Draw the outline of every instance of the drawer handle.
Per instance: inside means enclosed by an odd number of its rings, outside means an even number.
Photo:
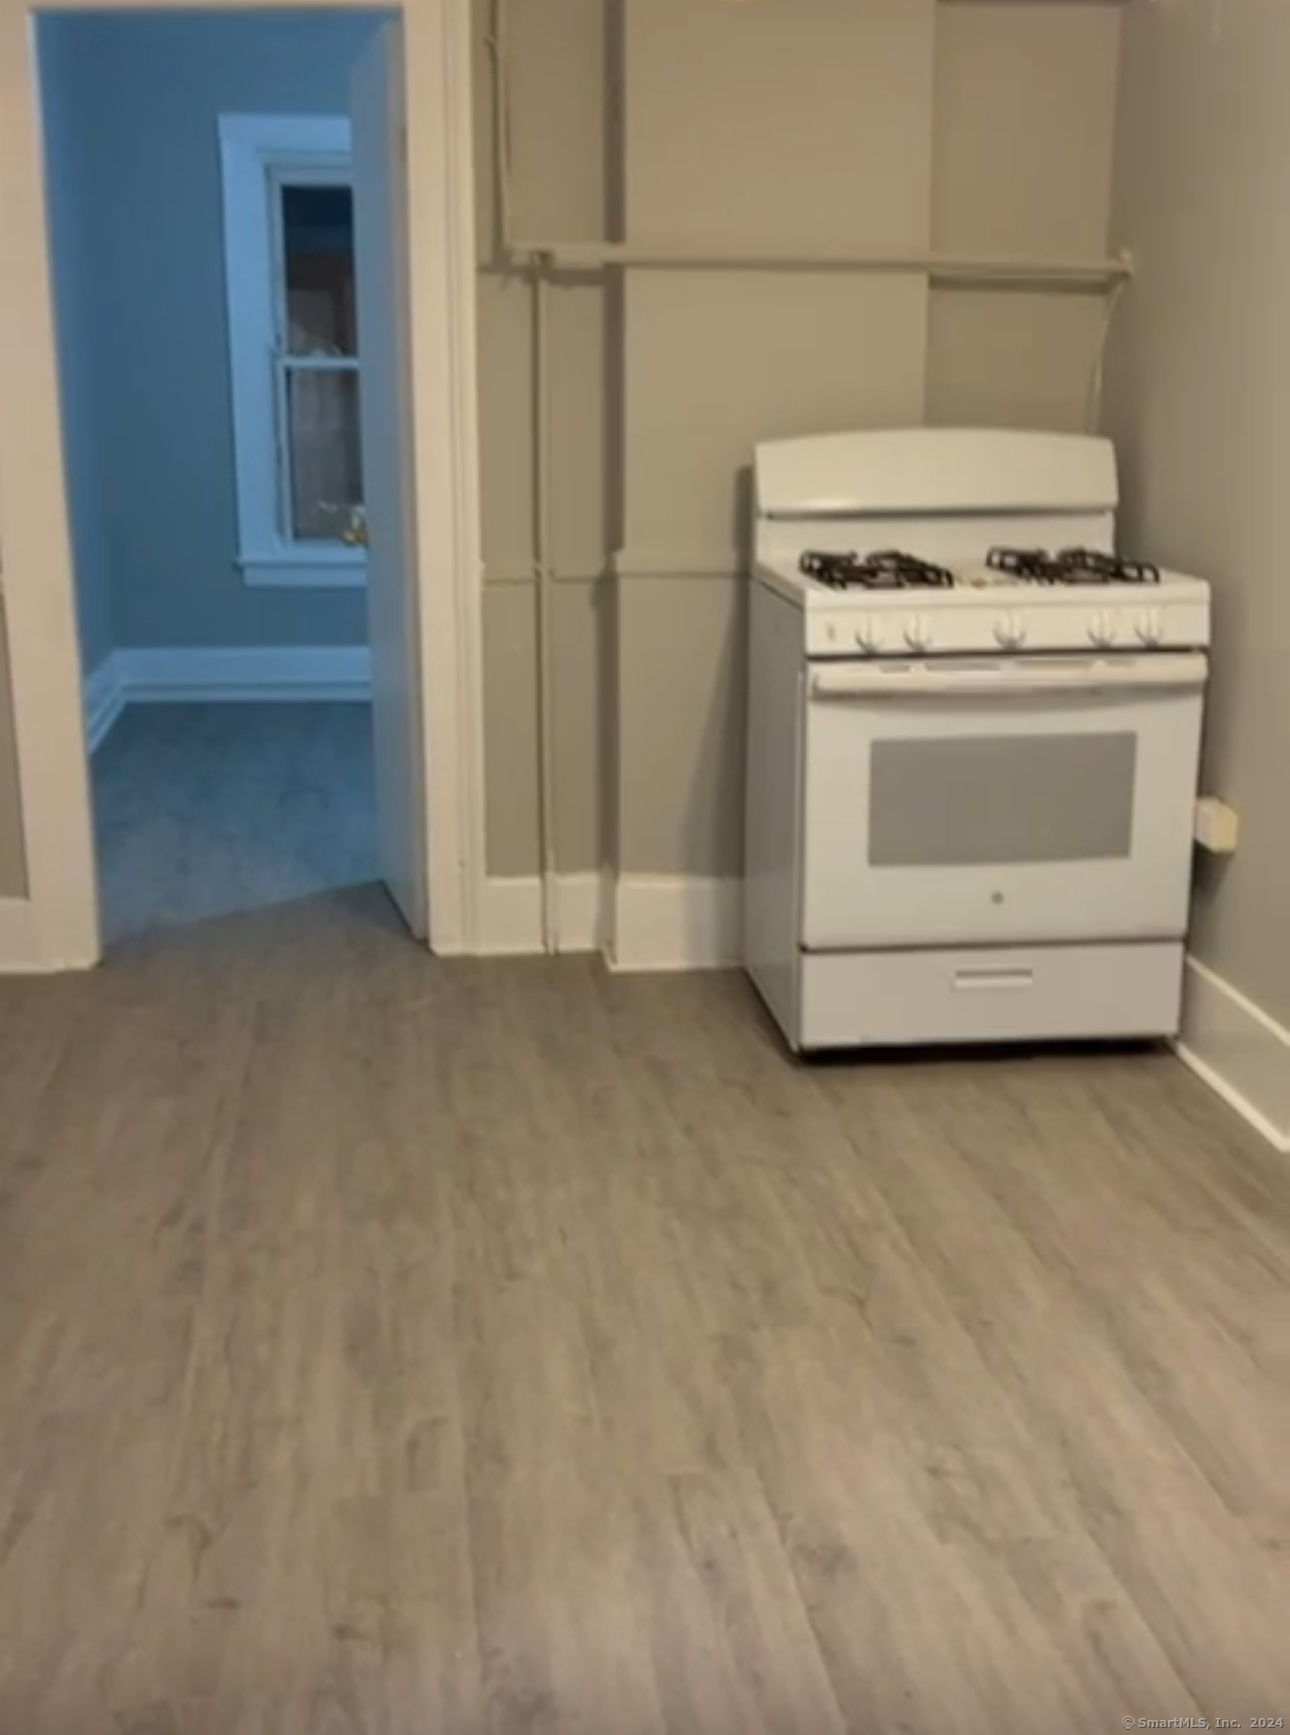
[[[967,970],[956,972],[954,988],[965,991],[1020,991],[1034,987],[1034,971],[1030,969],[997,969],[993,970]]]

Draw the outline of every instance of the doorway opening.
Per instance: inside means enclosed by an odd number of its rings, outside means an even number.
[[[93,792],[100,917],[107,948],[159,927],[230,915],[384,880],[412,933],[427,934],[423,759],[407,348],[406,192],[401,150],[403,86],[397,14],[333,10],[50,13],[39,18],[39,64],[64,443]]]

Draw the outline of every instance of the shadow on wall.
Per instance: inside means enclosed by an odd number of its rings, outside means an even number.
[[[755,507],[754,472],[750,464],[740,468],[735,477],[733,493],[734,522],[730,545],[737,550],[741,572],[746,573],[751,570],[755,537],[753,518]]]
[[[710,666],[710,687],[694,756],[694,773],[686,801],[684,833],[692,858],[705,864],[706,873],[719,878],[739,877],[743,872],[748,660],[746,653],[750,596],[748,585],[740,583],[728,588],[732,599]]]

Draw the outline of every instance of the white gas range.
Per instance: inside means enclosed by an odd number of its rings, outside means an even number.
[[[1170,1035],[1178,1029],[1210,617],[1206,583],[1114,557],[1117,488],[1114,452],[1106,441],[1082,437],[950,430],[903,430],[777,442],[756,452],[756,561],[752,586],[745,929],[746,966],[791,1044],[800,1051],[863,1045]]]

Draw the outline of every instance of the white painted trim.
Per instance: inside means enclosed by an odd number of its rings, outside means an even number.
[[[742,883],[736,878],[621,876],[616,885],[614,931],[609,953],[610,967],[618,972],[677,971],[730,967],[739,963],[742,956]]]
[[[3,527],[4,597],[32,926],[32,941],[69,966],[89,966],[101,955],[75,600],[65,489],[32,12],[24,5],[2,5],[0,14],[0,217],[0,297],[6,312],[0,324],[0,523]]]
[[[616,905],[617,871],[610,863],[604,863],[599,876],[598,904],[596,928],[596,949],[601,952],[608,964],[612,954]]]
[[[418,560],[423,718],[429,787],[426,816],[431,946],[443,954],[471,951],[485,870],[481,582],[470,0],[416,0],[402,10],[409,90],[408,145],[415,497],[423,538]],[[5,596],[28,867],[38,933],[60,967],[88,967],[101,956],[89,786],[63,460],[32,16],[27,5],[1,4],[0,14],[0,231],[6,236],[0,259],[0,523],[4,526]],[[120,0],[72,0],[71,10],[112,11]],[[238,10],[226,0],[190,0],[195,7]],[[295,0],[301,4],[344,5],[348,0]]]
[[[84,691],[85,732],[88,750],[92,754],[97,751],[107,738],[124,709],[125,699],[117,653],[111,651],[101,661],[85,682]]]
[[[238,562],[242,579],[248,589],[365,590],[367,585],[367,563],[365,557],[358,555],[345,560],[300,559],[287,556],[245,560]]]
[[[533,956],[543,953],[542,884],[539,876],[508,878],[490,877],[484,882],[478,940],[479,953],[491,956]],[[560,876],[555,882],[557,950],[562,953],[585,953],[599,950],[602,943],[602,875],[595,873]]]
[[[611,969],[621,973],[683,971],[734,966],[741,958],[742,885],[738,880],[685,877],[629,876],[617,879],[607,871],[558,877],[555,886],[558,950],[563,953],[604,952]],[[482,889],[477,949],[482,956],[533,956],[542,954],[542,881],[538,876],[486,879]]]
[[[1183,1034],[1175,1046],[1178,1057],[1281,1153],[1290,1153],[1290,1031],[1200,962],[1189,957],[1186,965]]]
[[[43,974],[84,967],[83,958],[62,956],[41,928],[39,907],[28,899],[0,898],[0,976]]]
[[[0,899],[0,975],[38,973],[50,968],[37,928],[35,905],[26,899]]]
[[[482,885],[478,911],[479,921],[476,937],[477,951],[485,956],[531,956],[542,952],[540,904],[541,890],[539,878],[535,877],[489,878]]]
[[[201,647],[120,649],[116,654],[119,680],[126,702],[213,701],[368,700],[371,692],[370,653],[365,646],[313,647]]]
[[[344,115],[222,114],[218,117],[226,310],[228,331],[238,541],[244,580],[249,585],[276,582],[261,575],[299,561],[301,550],[288,536],[283,522],[284,461],[279,434],[280,413],[275,369],[266,363],[286,346],[286,334],[280,330],[279,281],[281,275],[272,176],[274,170],[302,164],[308,179],[325,170],[338,181],[350,180],[352,142],[350,122]]]
[[[560,951],[567,953],[601,952],[606,941],[605,921],[604,880],[601,874],[592,872],[586,874],[566,876],[557,881],[556,928]]]
[[[370,657],[366,647],[198,647],[121,649],[108,655],[86,683],[84,697],[86,738],[91,754],[101,746],[127,703],[295,701],[363,702],[371,699]]]
[[[409,234],[415,489],[419,535],[421,661],[428,795],[426,810],[431,947],[441,953],[475,951],[479,905],[486,872],[482,593],[483,564],[479,461],[472,19],[471,0],[419,0],[404,11],[407,87],[417,98],[407,104],[410,215]]]

